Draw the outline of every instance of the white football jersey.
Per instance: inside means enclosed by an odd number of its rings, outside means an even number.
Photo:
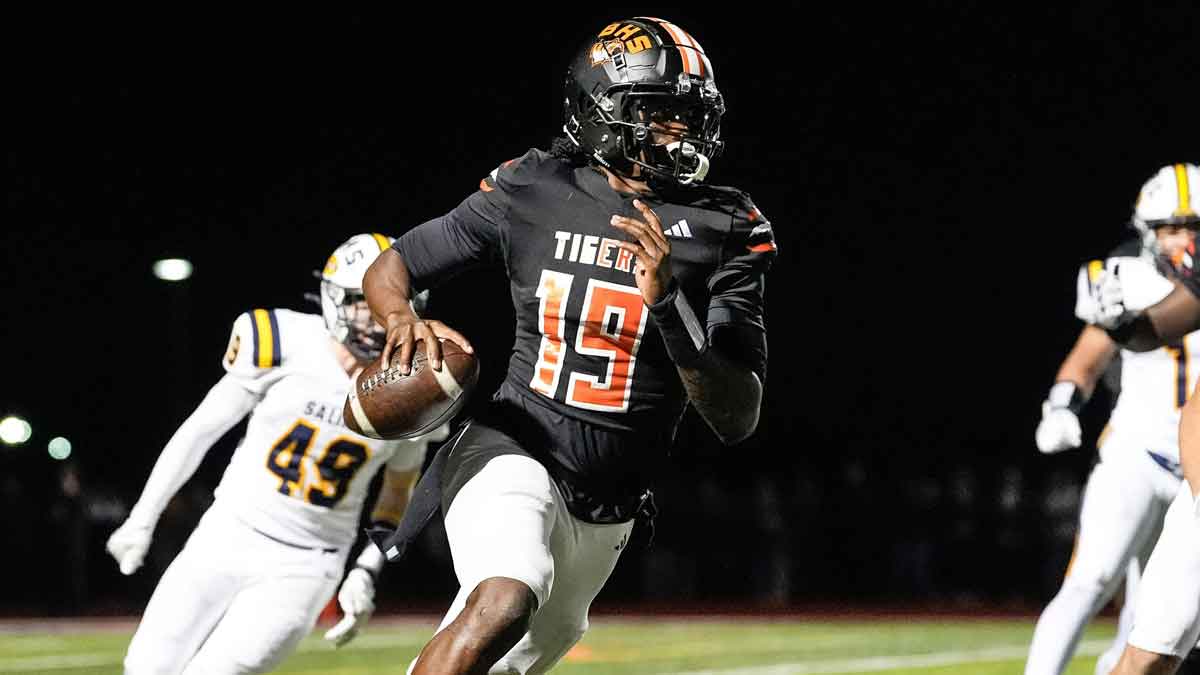
[[[1181,409],[1193,391],[1200,369],[1200,332],[1194,332],[1187,335],[1180,343],[1141,353],[1121,350],[1121,391],[1110,419],[1113,429],[1126,433],[1136,433],[1144,438],[1145,449],[1161,455],[1175,463],[1179,462],[1178,435]]]
[[[399,471],[420,470],[429,436],[411,440],[375,440],[354,433],[343,424],[342,409],[352,383],[333,352],[331,338],[321,317],[282,309],[256,309],[238,316],[223,363],[229,375],[261,398],[249,417],[246,433],[235,452],[215,492],[217,501],[260,532],[285,542],[316,548],[347,548],[357,536],[360,515],[371,480],[382,466]]]

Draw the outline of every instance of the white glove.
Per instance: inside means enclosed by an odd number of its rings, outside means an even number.
[[[1042,405],[1042,418],[1035,432],[1035,438],[1038,449],[1043,453],[1050,454],[1081,446],[1081,427],[1077,415],[1068,408],[1055,407],[1048,401],[1044,401]]]
[[[1107,267],[1099,268],[1096,261],[1081,269],[1077,286],[1076,316],[1086,322],[1110,330],[1118,328],[1128,319],[1130,312],[1126,302],[1126,290],[1121,277],[1122,260],[1117,257],[1107,260]]]
[[[375,609],[374,599],[375,591],[374,581],[370,573],[364,569],[356,567],[349,571],[338,592],[338,602],[345,615],[337,624],[325,633],[324,638],[333,643],[335,647],[340,647],[352,640],[365,625]]]
[[[1125,304],[1125,290],[1119,275],[1120,268],[1117,264],[1101,273],[1098,285],[1098,301],[1099,307],[1097,321],[1097,325],[1107,329],[1114,329],[1121,325],[1128,311]]]
[[[122,574],[131,575],[141,567],[152,540],[153,526],[130,519],[125,521],[107,540],[106,549],[114,557]]]

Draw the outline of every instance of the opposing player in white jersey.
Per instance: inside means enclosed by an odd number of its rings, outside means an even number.
[[[260,673],[276,667],[312,629],[319,614],[338,586],[373,476],[384,468],[383,483],[371,519],[395,525],[406,507],[432,435],[411,441],[380,441],[356,435],[342,424],[342,406],[351,386],[351,374],[378,355],[384,333],[371,318],[361,291],[363,273],[392,239],[378,234],[359,234],[334,251],[321,275],[322,316],[279,309],[255,309],[237,317],[223,363],[226,372],[165,446],[128,520],[110,536],[107,547],[125,574],[132,574],[142,563],[159,516],[177,490],[191,476],[213,443],[249,413],[247,429],[215,492],[215,499],[184,547],[160,579],[125,658],[125,673]],[[374,610],[374,581],[384,561],[376,546],[368,543],[343,581],[337,597],[346,617],[325,635],[338,646],[353,637]]]
[[[1052,453],[1081,445],[1081,431],[1077,413],[1090,396],[1099,377],[1119,351],[1122,361],[1121,392],[1099,445],[1100,459],[1089,477],[1082,506],[1076,552],[1061,589],[1039,617],[1025,670],[1026,675],[1060,674],[1067,668],[1085,626],[1108,601],[1129,569],[1127,601],[1114,645],[1097,661],[1096,673],[1107,675],[1117,661],[1136,612],[1136,579],[1157,539],[1164,515],[1176,493],[1181,479],[1178,444],[1179,414],[1200,373],[1200,332],[1189,334],[1176,343],[1143,353],[1120,349],[1102,328],[1087,324],[1059,371],[1049,395],[1035,437],[1041,452]],[[1192,229],[1146,216],[1149,202],[1140,197],[1132,220],[1142,239],[1130,249],[1119,249],[1105,261],[1094,261],[1080,270],[1079,316],[1091,317],[1089,288],[1105,269],[1120,268],[1128,305],[1135,309],[1155,304],[1171,291],[1173,284],[1158,272],[1170,274],[1193,240]]]

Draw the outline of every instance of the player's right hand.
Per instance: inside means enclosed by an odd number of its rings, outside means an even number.
[[[374,599],[375,593],[374,581],[370,573],[364,569],[355,567],[349,571],[338,592],[337,598],[344,615],[342,619],[323,636],[339,648],[352,640],[364,627],[375,609]]]
[[[151,542],[153,533],[153,527],[127,520],[109,537],[105,548],[115,559],[122,574],[131,575],[141,567]]]
[[[401,312],[392,312],[386,316],[386,338],[381,357],[384,366],[399,365],[402,374],[409,375],[411,368],[411,363],[417,341],[423,342],[429,363],[434,370],[441,370],[441,347],[439,339],[449,339],[458,344],[466,353],[473,353],[473,348],[462,334],[439,321],[422,319],[411,313]]]
[[[1048,400],[1042,403],[1042,418],[1035,432],[1035,438],[1038,449],[1043,453],[1050,454],[1081,446],[1081,428],[1079,420],[1076,414],[1067,408],[1052,406]]]

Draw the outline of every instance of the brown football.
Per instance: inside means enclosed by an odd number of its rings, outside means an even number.
[[[392,368],[381,369],[381,358],[371,363],[354,378],[353,387],[345,403],[343,412],[345,423],[351,430],[370,437],[384,439],[403,439],[416,437],[433,431],[459,412],[472,392],[478,380],[479,366],[477,358],[452,341],[441,340],[442,369],[435,372],[427,363],[424,345],[418,342],[412,361],[410,374],[402,375],[394,353]]]

